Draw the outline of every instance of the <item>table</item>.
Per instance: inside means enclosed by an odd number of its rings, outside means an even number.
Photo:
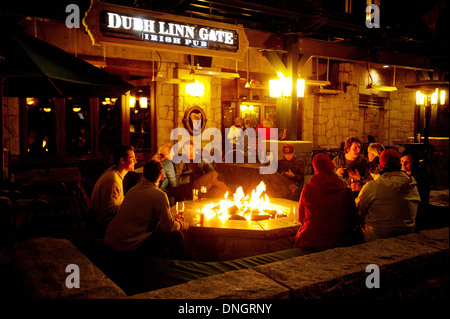
[[[221,221],[218,218],[209,220],[204,219],[203,225],[198,225],[196,218],[196,210],[209,203],[214,202],[219,202],[221,199],[207,199],[199,201],[185,201],[185,208],[184,217],[190,228],[184,233],[188,258],[192,260],[215,261],[219,260],[221,261],[247,257],[292,248],[294,244],[295,236],[300,226],[292,212],[292,207],[298,208],[298,202],[280,198],[270,198],[271,207],[289,216],[287,217],[256,221],[231,220]],[[174,205],[171,209],[171,213],[176,217],[176,210]]]

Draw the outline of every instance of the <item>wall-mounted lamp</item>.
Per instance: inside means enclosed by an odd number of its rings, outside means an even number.
[[[281,76],[280,79],[269,80],[269,95],[274,98],[291,96],[292,90],[292,78],[286,78]],[[305,83],[305,79],[297,79],[297,97],[304,97]]]
[[[75,113],[77,113],[81,111],[81,107],[77,106],[79,107],[73,107],[72,111]]]
[[[376,85],[372,83],[369,83],[366,87],[366,89],[382,91],[388,92],[392,92],[397,91],[397,88],[394,86],[382,86]]]
[[[195,82],[191,83],[187,83],[185,89],[186,94],[195,97],[201,97],[204,95],[205,87],[204,85],[196,80]]]
[[[370,71],[370,67],[368,63],[367,68],[369,78],[368,83],[366,87],[366,89],[378,91],[391,92],[397,91],[397,87],[395,86],[396,68],[394,65],[393,76],[393,86],[377,85],[374,83],[379,83],[381,79],[381,74],[375,69],[371,69]],[[390,66],[386,65],[383,65],[383,68],[387,69]]]

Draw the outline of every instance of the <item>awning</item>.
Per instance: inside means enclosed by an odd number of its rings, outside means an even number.
[[[0,33],[0,76],[3,81],[3,96],[30,97],[81,97],[114,96],[123,94],[134,87],[118,77],[96,67],[59,48],[21,32],[15,32],[10,29],[1,28]]]

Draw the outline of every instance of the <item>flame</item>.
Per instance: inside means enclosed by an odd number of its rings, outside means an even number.
[[[247,221],[251,221],[253,215],[267,215],[267,212],[271,210],[270,201],[268,195],[264,193],[266,189],[266,185],[261,181],[259,185],[251,192],[251,196],[245,194],[242,187],[238,187],[231,200],[227,191],[223,199],[218,203],[211,203],[203,206],[202,211],[205,220],[209,220],[217,218],[223,222],[233,216],[238,217],[244,217]]]

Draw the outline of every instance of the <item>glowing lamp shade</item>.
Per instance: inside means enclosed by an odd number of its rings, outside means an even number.
[[[286,97],[291,96],[292,90],[292,79],[290,78],[279,78],[281,79],[277,79],[269,80],[269,93],[270,97],[276,98],[281,97]],[[305,81],[304,79],[298,79],[297,82],[297,97],[304,97]]]
[[[135,106],[135,98],[134,96],[130,96],[129,99],[129,106],[130,108],[134,108]]]
[[[447,91],[443,90],[440,92],[440,104],[443,105],[445,104],[446,92]]]
[[[254,106],[252,105],[248,105],[242,104],[240,105],[240,109],[242,112],[246,112],[248,111],[252,112],[254,110]]]
[[[204,95],[205,87],[203,84],[197,81],[194,81],[196,82],[186,84],[185,90],[186,94],[195,97],[201,97]]]
[[[429,100],[431,105],[439,105],[437,104],[444,105],[445,103],[446,95],[446,91],[444,90],[439,90],[437,87],[434,92],[429,95],[430,100]],[[416,105],[425,105],[425,102],[427,98],[427,94],[425,94],[420,91],[416,91]]]
[[[140,107],[143,108],[147,108],[147,97],[141,97],[139,100]]]
[[[425,94],[421,93],[420,91],[416,91],[416,105],[424,105],[425,103]]]
[[[438,89],[436,89],[435,92],[432,93],[430,99],[431,105],[436,105],[438,101]]]

